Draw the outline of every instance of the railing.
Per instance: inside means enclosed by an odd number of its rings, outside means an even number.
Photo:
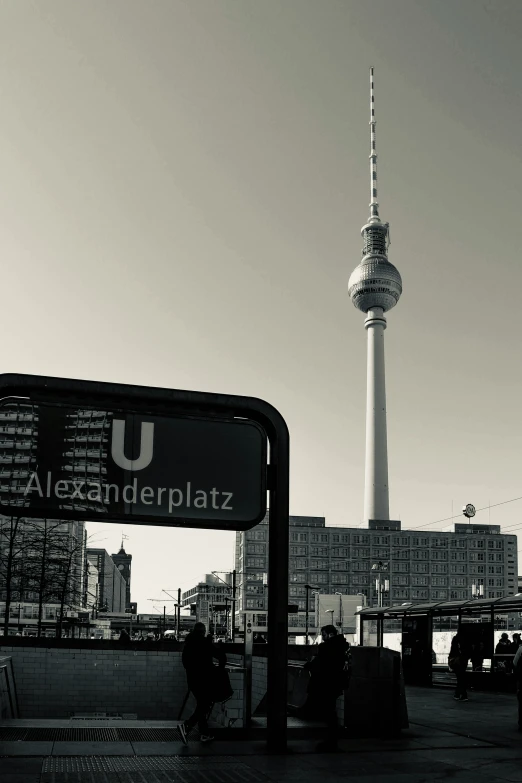
[[[0,660],[0,719],[15,719],[19,717],[18,701],[15,682],[11,657],[2,657]]]

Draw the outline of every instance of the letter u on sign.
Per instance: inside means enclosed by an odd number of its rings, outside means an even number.
[[[125,420],[114,419],[112,426],[112,435],[111,454],[114,461],[117,465],[123,469],[131,471],[136,471],[144,469],[151,463],[153,455],[153,447],[154,423],[144,422],[141,423],[140,452],[138,459],[133,460],[126,458],[124,451],[125,429]]]

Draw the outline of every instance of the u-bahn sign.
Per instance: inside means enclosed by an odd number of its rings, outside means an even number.
[[[106,521],[145,522],[153,524],[246,530],[258,523],[266,514],[267,472],[267,436],[261,424],[245,415],[235,416],[221,406],[211,405],[213,397],[227,400],[244,399],[153,389],[28,376],[0,376],[0,513],[7,515]]]

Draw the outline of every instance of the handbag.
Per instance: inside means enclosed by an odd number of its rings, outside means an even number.
[[[460,667],[461,665],[461,659],[459,655],[453,655],[455,656],[450,656],[448,659],[448,666],[450,670],[454,671]]]
[[[223,703],[230,699],[233,696],[234,692],[231,685],[229,674],[226,668],[222,667],[214,667],[215,669],[212,680],[212,701],[215,703]]]

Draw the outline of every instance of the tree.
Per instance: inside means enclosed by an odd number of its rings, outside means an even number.
[[[18,596],[18,601],[22,600],[24,589],[29,576],[23,567],[25,554],[32,543],[27,534],[27,522],[24,518],[16,517],[6,517],[0,516],[0,598],[5,599],[5,616],[3,626],[4,636],[8,636],[10,609],[12,603]]]

